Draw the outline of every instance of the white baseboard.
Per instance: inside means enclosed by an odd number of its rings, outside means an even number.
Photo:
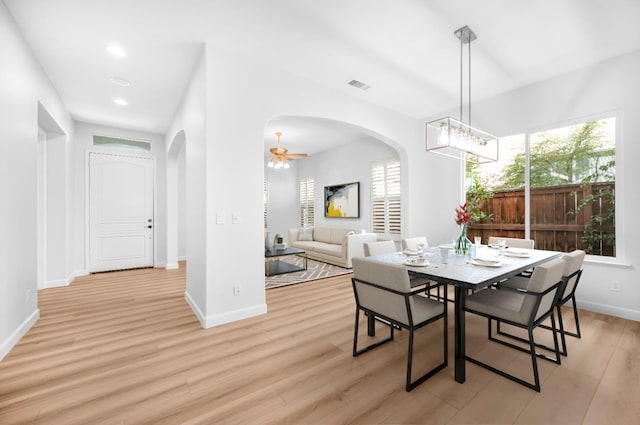
[[[640,311],[634,310],[603,304],[586,301],[578,299],[577,304],[578,308],[598,313],[606,314],[612,316],[636,321],[640,321]]]
[[[178,256],[178,261],[185,261],[187,260],[187,256],[186,255],[184,256]]]
[[[267,308],[266,304],[262,304],[253,306],[233,311],[205,317],[205,326],[203,327],[208,328],[249,318],[267,313]]]
[[[37,321],[39,319],[40,313],[39,309],[36,309],[32,314],[23,321],[21,325],[8,336],[5,340],[0,343],[0,362],[28,331]]]
[[[154,264],[154,268],[165,268],[166,266],[166,262],[158,262]]]
[[[218,315],[205,316],[194,301],[187,291],[185,291],[185,299],[200,322],[203,328],[207,329],[208,328],[224,324],[233,322],[267,313],[267,308],[266,304],[257,305],[230,312],[226,312]]]
[[[185,291],[185,299],[200,322],[202,327],[205,328],[205,320],[204,315],[195,302],[188,292],[189,291]]]
[[[89,275],[90,274],[87,270],[83,269],[79,269],[81,270],[76,270],[74,273],[74,277],[85,276]]]
[[[68,286],[75,279],[76,275],[75,271],[65,279],[51,280],[45,282],[45,287],[43,288],[48,288],[61,287]]]
[[[180,269],[179,268],[179,264],[177,263],[169,263],[165,265],[165,269],[168,270]]]

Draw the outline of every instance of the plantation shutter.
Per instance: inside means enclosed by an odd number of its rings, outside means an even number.
[[[372,224],[372,231],[375,233],[392,237],[397,240],[401,232],[401,197],[400,174],[400,163],[396,160],[380,163],[376,163],[372,165],[372,172],[371,185],[372,191],[371,196],[372,204],[371,208]]]
[[[314,226],[314,205],[315,201],[314,196],[314,178],[306,178],[300,180],[300,191],[299,195],[300,203],[300,223],[301,227],[310,227]]]
[[[383,234],[386,232],[386,222],[385,218],[386,214],[385,201],[385,169],[384,164],[374,164],[372,167],[372,185],[371,183],[372,193],[371,197],[372,201],[371,211],[372,221],[372,233]]]
[[[387,176],[386,175],[387,198],[388,233],[394,235],[400,235],[401,231],[401,197],[400,174],[400,164],[398,160],[393,162],[388,162],[386,168]]]

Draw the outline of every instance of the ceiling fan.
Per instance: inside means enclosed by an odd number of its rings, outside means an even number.
[[[281,147],[280,142],[280,138],[283,133],[279,131],[274,133],[277,137],[277,147],[270,148],[271,156],[270,160],[267,165],[268,167],[277,169],[290,167],[289,162],[294,159],[303,157],[307,157],[307,153],[289,153],[287,149]]]

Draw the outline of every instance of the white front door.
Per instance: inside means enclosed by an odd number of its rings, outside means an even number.
[[[89,153],[89,272],[96,272],[153,266],[154,213],[153,209],[154,179],[154,159],[150,158],[98,153]]]

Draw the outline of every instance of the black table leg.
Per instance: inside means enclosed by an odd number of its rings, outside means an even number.
[[[464,383],[466,378],[465,363],[465,358],[466,354],[465,349],[465,314],[463,310],[464,298],[466,295],[466,289],[459,286],[455,286],[454,317],[455,321],[454,348],[455,352],[454,359],[455,380],[460,383]]]
[[[367,314],[367,332],[368,336],[375,336],[375,316],[372,314]]]

